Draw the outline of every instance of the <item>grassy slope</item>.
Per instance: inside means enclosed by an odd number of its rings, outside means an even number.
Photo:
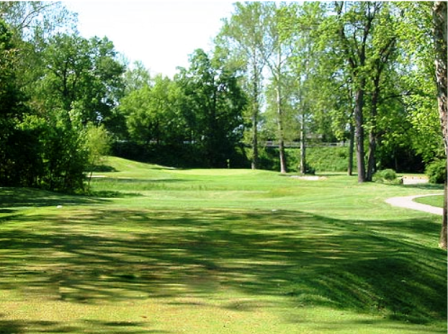
[[[109,162],[117,171],[91,181],[93,189],[103,197],[62,196],[36,190],[0,189],[0,333],[31,333],[52,332],[83,333],[435,333],[446,333],[446,253],[436,248],[439,229],[439,218],[427,214],[390,207],[384,203],[384,198],[434,192],[434,188],[369,184],[358,185],[355,179],[335,174],[319,181],[304,181],[264,171],[236,170],[175,170],[111,158]]]

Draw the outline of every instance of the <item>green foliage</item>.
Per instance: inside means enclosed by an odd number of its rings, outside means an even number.
[[[96,126],[90,123],[85,130],[85,146],[88,153],[88,163],[90,170],[102,164],[102,158],[110,153],[111,145],[111,139],[104,126],[105,125]]]
[[[96,37],[88,40],[76,35],[58,34],[50,39],[49,44],[43,55],[44,59],[45,73],[39,93],[47,109],[58,108],[69,112],[75,102],[83,113],[82,120],[85,124],[89,122],[99,123],[100,121],[107,122],[112,108],[116,105],[121,87],[121,76],[124,71],[123,66],[115,59],[116,53],[112,42],[106,38],[100,39]]]
[[[348,167],[348,147],[340,147],[333,146],[329,147],[307,147],[307,160],[306,164],[309,175],[318,172],[346,172]],[[273,148],[265,148],[260,150],[260,168],[267,170],[278,170],[280,165],[279,166],[278,150]],[[299,170],[300,158],[300,149],[286,149],[288,165],[288,170],[297,172]]]
[[[342,172],[346,172],[348,167],[348,147],[312,147],[307,149],[307,164],[308,164],[317,171],[320,172],[326,171],[328,172],[333,171]]]
[[[390,183],[396,181],[397,177],[396,173],[394,170],[390,169],[384,169],[386,170],[381,170],[377,172],[373,175],[373,181],[375,182],[379,182],[381,183],[386,182]]]
[[[40,38],[27,43],[19,37],[25,27],[16,26],[11,31],[2,20],[0,26],[0,106],[0,124],[2,128],[0,135],[0,185],[41,187],[47,189],[68,192],[84,192],[85,171],[89,165],[97,163],[99,155],[106,153],[105,127],[96,128],[92,123],[108,122],[109,111],[117,101],[123,67],[116,61],[112,43],[106,39],[95,38],[88,40],[78,36],[59,33],[50,37],[43,43],[43,31],[36,36],[31,34],[26,38]],[[22,24],[33,24],[39,21],[38,16],[53,5],[37,3],[32,5],[17,6],[13,3],[10,7],[0,6],[0,11],[11,12],[14,17],[13,23],[20,23],[20,13],[26,12],[32,7],[31,13],[23,18]],[[33,56],[39,53],[39,61],[33,62]],[[25,73],[25,66],[30,67]]]
[[[85,39],[75,32],[74,16],[58,3],[36,2],[0,2],[0,12],[8,24],[0,23],[0,184],[5,185],[28,185],[68,191],[83,190],[83,172],[87,165],[95,165],[108,138],[115,139],[114,148],[127,156],[177,166],[227,167],[229,159],[231,166],[247,167],[249,158],[259,168],[280,168],[280,159],[273,156],[275,150],[260,148],[259,158],[253,144],[262,136],[266,139],[298,140],[302,135],[306,138],[321,138],[325,141],[344,140],[363,129],[366,135],[358,151],[371,144],[372,156],[370,167],[421,170],[420,158],[427,162],[443,157],[443,145],[437,111],[430,9],[428,3],[348,2],[320,3],[237,3],[231,17],[225,20],[213,55],[197,49],[191,56],[188,69],[180,69],[175,79],[153,77],[139,61],[125,72],[111,41],[106,38]],[[318,171],[345,171],[348,165],[346,148],[336,154],[332,149],[310,148],[307,152],[307,166]],[[287,168],[295,171],[299,162],[298,150],[286,152]],[[354,133],[354,112],[357,108],[361,127]],[[245,155],[242,141],[252,150]]]
[[[138,144],[143,144],[148,145],[152,142],[161,143],[168,145],[176,143],[182,142],[188,138],[188,131],[186,131],[186,121],[182,113],[182,109],[183,93],[178,85],[167,77],[156,76],[151,85],[144,84],[141,88],[132,91],[121,100],[118,110],[125,116],[126,124],[130,138]]]
[[[435,184],[442,184],[446,182],[447,176],[447,161],[444,159],[439,159],[441,160],[436,160],[432,162],[426,167],[426,171],[425,172],[429,179],[429,182]]]
[[[240,65],[244,70],[245,78],[243,82],[243,88],[246,92],[248,99],[247,107],[243,115],[247,124],[244,133],[244,142],[252,146],[251,152],[248,155],[253,167],[258,167],[259,154],[258,153],[258,147],[254,147],[254,143],[257,143],[259,139],[258,130],[259,124],[262,120],[261,111],[261,107],[263,95],[263,70],[266,64],[262,54],[263,41],[265,32],[265,21],[269,14],[269,6],[261,2],[249,2],[245,3],[234,3],[235,10],[230,19],[225,19],[224,24],[216,40],[217,48],[232,56],[229,61]]]
[[[185,120],[190,142],[199,147],[203,162],[210,167],[226,167],[229,156],[233,154],[243,136],[243,111],[246,107],[246,96],[240,87],[238,77],[235,69],[227,67],[220,58],[211,58],[204,51],[199,49],[191,55],[189,69],[182,69],[176,80],[180,86],[185,97],[183,105],[183,115]]]
[[[43,137],[43,149],[42,158],[45,167],[40,186],[45,189],[63,192],[78,192],[84,190],[84,182],[85,178],[84,173],[88,163],[88,153],[85,144],[85,129],[82,124],[82,113],[74,109],[68,115],[62,110],[56,110],[53,114],[49,115],[51,118]]]
[[[35,152],[33,152],[33,144],[35,137],[34,131],[27,131],[27,129],[20,129],[20,123],[29,111],[24,102],[26,98],[21,89],[17,78],[18,74],[17,66],[18,60],[18,56],[16,47],[12,33],[4,21],[0,19],[0,186],[9,185],[32,184],[32,171],[29,170],[35,161]],[[22,166],[27,166],[22,175],[21,170]]]

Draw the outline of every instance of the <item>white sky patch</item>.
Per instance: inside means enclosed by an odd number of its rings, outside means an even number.
[[[171,77],[177,72],[176,67],[188,67],[188,55],[199,47],[209,52],[212,48],[212,40],[218,33],[222,25],[222,19],[230,17],[233,10],[232,1],[206,1],[172,0],[164,1],[160,0],[134,1],[107,1],[92,0],[88,1],[62,1],[70,11],[78,13],[78,29],[83,37],[88,38],[95,36],[102,37],[107,36],[114,44],[116,49],[132,62],[140,60],[153,74],[160,73]]]

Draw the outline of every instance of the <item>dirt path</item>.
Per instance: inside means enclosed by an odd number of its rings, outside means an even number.
[[[422,211],[438,215],[443,215],[443,209],[441,208],[423,204],[418,203],[413,200],[416,198],[428,196],[441,195],[439,194],[428,194],[426,195],[418,195],[402,197],[396,197],[387,199],[385,202],[393,206],[411,209],[415,210]]]

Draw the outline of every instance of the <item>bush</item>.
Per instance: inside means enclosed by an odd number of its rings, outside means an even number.
[[[307,151],[307,162],[318,172],[346,172],[348,167],[348,147],[310,147]],[[354,157],[354,166],[356,166],[356,157]],[[300,151],[297,152],[300,154]]]
[[[386,170],[381,170],[377,172],[373,175],[373,181],[376,182],[391,182],[395,181],[397,177],[395,171],[391,169],[384,169]]]
[[[435,184],[442,184],[446,181],[447,173],[446,164],[446,160],[436,160],[434,161],[428,165],[425,172],[429,179],[429,182]]]

